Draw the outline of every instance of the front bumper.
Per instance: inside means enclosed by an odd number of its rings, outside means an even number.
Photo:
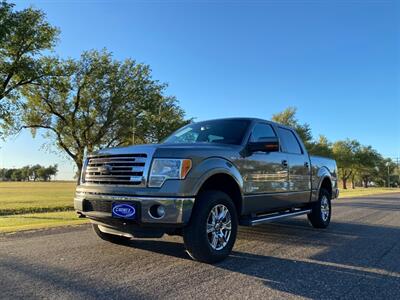
[[[136,221],[138,224],[149,225],[155,224],[182,225],[187,224],[190,218],[195,198],[193,197],[165,197],[133,196],[118,195],[77,192],[74,199],[74,206],[75,210],[89,218],[97,220],[112,219],[111,206],[113,202],[134,203],[137,208],[138,214]],[[165,209],[165,214],[163,218],[155,218],[150,215],[150,208],[154,205],[163,205]]]

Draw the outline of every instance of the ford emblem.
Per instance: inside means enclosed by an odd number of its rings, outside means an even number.
[[[113,169],[111,165],[105,164],[105,165],[98,167],[98,171],[103,175],[110,175],[112,171],[112,169]]]
[[[123,218],[131,218],[134,216],[136,212],[134,207],[130,205],[126,204],[115,204],[117,205],[113,206],[112,211],[113,215]]]

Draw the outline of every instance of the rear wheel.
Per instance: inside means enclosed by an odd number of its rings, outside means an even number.
[[[183,236],[186,249],[189,255],[196,260],[207,263],[214,263],[225,259],[231,252],[236,238],[238,223],[236,210],[233,202],[227,194],[219,191],[205,191],[199,195],[192,213],[191,219],[187,227],[184,228]]]
[[[125,236],[113,234],[108,233],[101,231],[98,224],[92,224],[92,227],[95,233],[102,239],[109,242],[117,244],[128,244],[131,240],[131,238]]]
[[[314,228],[325,228],[329,225],[331,217],[331,197],[330,193],[326,190],[325,189],[321,189],[318,201],[312,204],[312,210],[310,214],[308,214],[308,219]]]

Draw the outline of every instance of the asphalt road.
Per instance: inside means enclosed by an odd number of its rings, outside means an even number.
[[[0,236],[0,299],[30,298],[63,299],[87,299],[180,298],[223,299],[286,298],[400,299],[400,193],[390,195],[338,200],[334,203],[332,223],[327,230],[315,230],[308,225],[305,216],[251,228],[241,228],[233,253],[227,260],[213,266],[195,262],[189,259],[184,250],[181,238],[167,236],[158,240],[134,240],[130,246],[120,246],[101,241],[87,225],[82,226],[20,233]]]

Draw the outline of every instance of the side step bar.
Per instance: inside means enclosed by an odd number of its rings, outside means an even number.
[[[311,212],[311,209],[299,209],[297,210],[288,211],[282,212],[274,213],[262,216],[260,216],[252,218],[244,219],[240,220],[240,225],[247,226],[252,226],[277,220],[282,218],[298,216],[299,215],[307,214]]]

